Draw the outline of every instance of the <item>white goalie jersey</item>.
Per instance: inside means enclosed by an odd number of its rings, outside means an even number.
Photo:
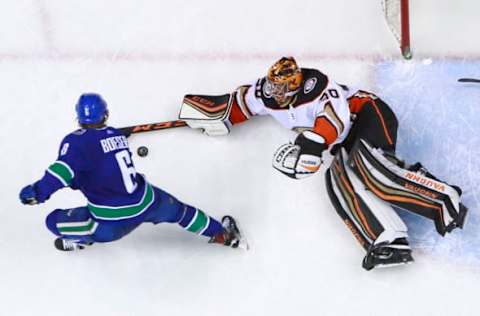
[[[351,113],[347,99],[352,95],[352,91],[330,80],[326,75],[315,69],[302,68],[303,81],[298,92],[286,106],[280,106],[272,96],[270,82],[264,77],[259,79],[252,84],[241,86],[232,93],[219,96],[193,95],[185,96],[179,118],[186,121],[191,128],[201,128],[209,135],[220,135],[227,134],[232,126],[245,121],[256,115],[271,115],[284,127],[298,132],[311,131],[319,136],[324,144],[328,146],[342,142],[348,134],[351,127]]]
[[[235,94],[235,101],[230,116],[233,124],[249,119],[252,115],[272,115],[283,127],[299,132],[310,130],[320,135],[328,146],[343,141],[349,132],[351,123],[349,106],[347,99],[347,90],[343,87],[332,81],[320,71],[312,69],[302,69],[304,80],[299,92],[294,96],[294,100],[284,107],[279,106],[272,96],[269,82],[264,78],[257,80],[254,84],[238,88]]]

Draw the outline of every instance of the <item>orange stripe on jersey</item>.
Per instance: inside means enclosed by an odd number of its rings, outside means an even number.
[[[313,131],[318,134],[322,136],[325,140],[326,144],[329,145],[331,144],[337,139],[338,135],[336,127],[325,117],[321,116],[316,118]]]
[[[233,97],[232,95],[233,103],[232,101],[232,106],[229,118],[231,123],[234,125],[245,121],[248,120],[248,119],[242,111],[239,106],[236,100],[236,93],[234,93]]]

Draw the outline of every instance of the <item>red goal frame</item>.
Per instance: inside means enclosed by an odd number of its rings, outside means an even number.
[[[412,56],[410,46],[410,30],[409,7],[409,0],[401,0],[401,39],[400,46],[402,54],[406,59],[410,59]]]

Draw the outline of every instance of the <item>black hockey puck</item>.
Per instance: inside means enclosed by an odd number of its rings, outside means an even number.
[[[148,148],[144,146],[140,146],[139,148],[138,146],[137,152],[138,156],[143,157],[147,156],[148,154]]]

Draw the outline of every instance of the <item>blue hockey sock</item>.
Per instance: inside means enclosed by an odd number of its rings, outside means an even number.
[[[189,231],[197,234],[206,236],[211,237],[219,233],[223,232],[223,228],[220,222],[209,216],[202,211],[198,209],[185,205],[184,212],[182,217],[178,223],[185,229]]]

